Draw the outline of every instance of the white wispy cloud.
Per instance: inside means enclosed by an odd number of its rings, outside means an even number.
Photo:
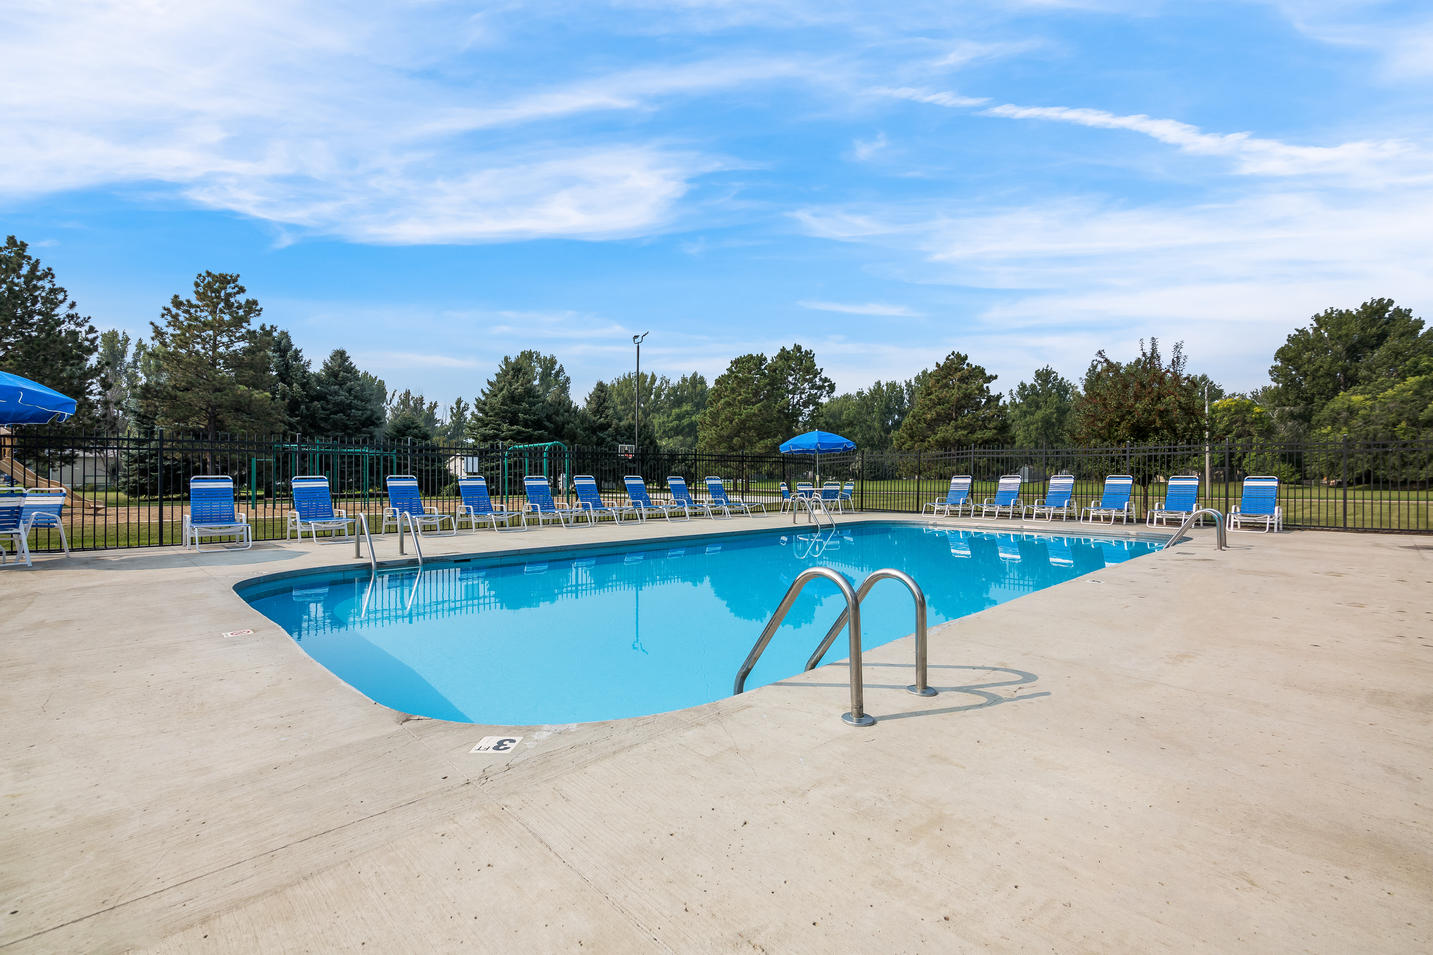
[[[573,78],[524,95],[434,80],[432,67],[465,51],[475,30],[463,12],[439,5],[353,15],[323,3],[307,8],[260,0],[236,10],[204,1],[146,6],[94,0],[84,3],[11,7],[0,15],[0,61],[27,82],[0,84],[0,142],[7,144],[0,168],[0,197],[23,198],[94,186],[166,184],[196,204],[263,219],[285,228],[285,243],[299,233],[326,234],[357,242],[388,244],[485,242],[543,237],[602,238],[651,234],[667,227],[694,180],[724,165],[725,160],[621,131],[575,138],[557,130],[476,145],[470,138],[489,130],[550,122],[596,111],[641,111],[665,97],[688,96],[797,74],[802,66],[796,58],[701,60]]]
[[[802,211],[796,220],[808,234],[905,252],[902,276],[911,283],[985,290],[992,300],[953,330],[951,335],[1020,339],[1031,354],[1016,370],[1048,361],[1071,375],[1094,349],[1068,350],[1074,341],[1113,346],[1153,335],[1185,339],[1197,364],[1228,369],[1229,385],[1245,389],[1263,381],[1270,355],[1292,329],[1331,304],[1352,306],[1377,295],[1414,303],[1433,300],[1433,276],[1426,268],[1426,250],[1433,247],[1433,189],[1415,188],[1395,192],[1338,193],[1268,190],[1225,202],[1133,204],[1092,197],[1056,199],[971,213],[955,204]],[[998,342],[981,343],[981,356],[999,355]]]
[[[1126,130],[1140,133],[1191,154],[1231,158],[1240,173],[1276,176],[1295,176],[1315,174],[1361,174],[1372,170],[1397,171],[1410,178],[1429,178],[1429,154],[1402,140],[1355,141],[1329,146],[1296,145],[1243,133],[1207,133],[1192,124],[1140,114],[1120,115],[1097,109],[1074,107],[1032,107],[1004,104],[981,110],[981,115],[1019,119],[1051,121],[1096,128]]]
[[[1420,82],[1433,75],[1433,12],[1424,4],[1413,3],[1405,5],[1364,0],[1266,0],[1269,4],[1285,16],[1291,25],[1305,35],[1329,45],[1362,49],[1379,61],[1384,78],[1400,81]]]
[[[904,87],[878,87],[871,89],[870,93],[874,95],[925,103],[951,108],[964,108],[980,106],[989,102],[989,98],[965,96],[951,91],[936,91],[914,87],[902,86]]]
[[[844,303],[802,300],[797,302],[798,306],[806,309],[857,315],[919,317],[921,313],[914,311],[907,306],[879,303]]]
[[[887,137],[884,132],[879,132],[875,137],[869,140],[855,140],[852,145],[851,156],[857,161],[868,161],[879,152],[885,149],[888,145]]]
[[[1045,40],[1038,38],[1028,38],[1023,40],[986,42],[971,40],[960,40],[954,43],[950,50],[935,61],[935,66],[958,68],[977,62],[1020,55],[1044,48],[1047,44]]]

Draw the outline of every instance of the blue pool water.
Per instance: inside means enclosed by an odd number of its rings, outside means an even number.
[[[938,529],[904,523],[862,523],[817,535],[803,527],[641,544],[557,550],[528,555],[430,562],[421,570],[323,572],[240,585],[239,595],[290,633],[312,657],[369,698],[402,712],[456,721],[508,725],[579,722],[635,716],[688,707],[730,695],[735,674],[790,582],[808,565],[832,566],[857,584],[872,570],[889,566],[909,573],[926,591],[931,626],[1154,550],[1152,543]],[[749,689],[796,674],[845,604],[834,585],[819,580],[808,585],[747,682]],[[913,601],[899,582],[878,583],[862,605],[864,646],[873,647],[914,631]],[[846,658],[845,636],[836,641],[824,662]]]

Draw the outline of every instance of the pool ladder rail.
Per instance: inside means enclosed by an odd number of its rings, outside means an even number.
[[[808,523],[813,523],[820,527],[836,527],[836,521],[834,516],[827,507],[825,500],[818,496],[801,495],[792,497],[793,504],[791,510],[794,525],[796,523],[798,510],[803,507],[807,510]],[[825,518],[825,524],[820,518]]]
[[[1190,514],[1163,546],[1162,550],[1172,546],[1192,527],[1195,522],[1207,514],[1213,516],[1216,533],[1216,549],[1222,551],[1228,549],[1226,527],[1224,514],[1215,508],[1200,508]]]
[[[405,511],[399,514],[398,527],[398,550],[400,555],[406,555],[405,540],[405,526],[407,534],[411,535],[420,567],[425,563],[421,545],[421,536],[412,515]],[[357,526],[363,533],[354,535],[355,559],[361,559],[363,544],[367,544],[370,567],[375,573],[377,569],[376,551],[365,514],[360,513],[356,515]]]
[[[915,601],[915,683],[907,687],[908,691],[921,696],[934,696],[937,692],[927,683],[927,601],[919,585],[907,574],[895,569],[880,569],[869,574],[856,590],[844,576],[832,568],[817,566],[802,571],[791,585],[736,675],[733,695],[744,693],[746,680],[800,593],[809,582],[822,577],[836,584],[846,601],[846,607],[804,667],[805,672],[814,669],[844,627],[849,631],[850,710],[841,717],[847,724],[862,727],[873,725],[876,719],[864,712],[860,604],[876,582],[886,579],[894,579],[906,585]]]

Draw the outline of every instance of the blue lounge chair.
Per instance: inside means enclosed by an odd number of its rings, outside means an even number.
[[[286,518],[285,539],[289,539],[292,533],[301,541],[304,530],[308,530],[317,543],[319,530],[333,532],[330,541],[348,541],[356,532],[356,519],[347,517],[345,509],[333,507],[328,477],[320,475],[294,476],[291,482],[293,505]]]
[[[841,486],[839,482],[829,481],[823,484],[819,497],[828,512],[840,510],[840,500]]]
[[[38,527],[52,528],[58,531],[61,539],[63,551],[66,556],[70,555],[66,531],[62,518],[63,508],[66,502],[67,491],[62,488],[33,488],[25,491],[21,520],[30,531]]]
[[[950,516],[952,509],[957,517],[962,510],[968,508],[974,517],[975,503],[968,498],[973,478],[969,475],[956,475],[951,478],[947,494],[944,499],[926,503],[922,508],[922,513],[929,509],[935,516]]]
[[[779,483],[779,488],[781,497],[779,509],[780,512],[785,512],[794,506],[793,501],[792,493],[788,484],[784,481]]]
[[[1102,496],[1099,502],[1093,503],[1082,510],[1080,520],[1092,522],[1100,521],[1107,516],[1112,525],[1116,517],[1120,517],[1127,524],[1134,516],[1133,504],[1131,498],[1133,479],[1132,475],[1110,475],[1106,478]]]
[[[645,486],[644,478],[640,475],[626,475],[623,480],[632,506],[644,521],[651,514],[660,514],[670,522],[674,514],[680,513],[684,520],[690,519],[690,512],[681,505],[673,503],[659,503],[652,501]]]
[[[811,482],[798,482],[794,493],[797,498],[813,498],[819,495]]]
[[[436,536],[451,536],[457,533],[456,522],[452,516],[440,513],[435,506],[424,506],[415,475],[388,475],[385,480],[389,506],[384,509],[382,518],[381,531],[386,532],[390,524],[398,530],[402,514],[409,514],[417,533],[426,534],[430,531]],[[446,523],[448,530],[442,530]]]
[[[222,545],[229,549],[249,549],[252,545],[252,530],[244,514],[235,509],[232,477],[227,476],[193,476],[190,481],[190,505],[182,523],[182,546],[186,549],[192,541],[196,552],[200,549],[200,538],[234,538],[234,545]]]
[[[521,511],[498,510],[493,507],[485,478],[480,476],[459,479],[458,484],[461,502],[456,522],[459,526],[464,519],[468,520],[471,528],[475,530],[479,520],[489,521],[496,532],[500,520],[506,528],[513,517],[518,517],[525,528],[525,518]]]
[[[640,516],[632,506],[620,507],[609,505],[602,500],[596,478],[591,475],[577,475],[573,477],[574,487],[578,500],[575,510],[572,515],[573,519],[580,515],[586,516],[590,525],[603,516],[611,516],[616,524],[621,522],[623,512],[631,514],[640,520]]]
[[[24,565],[29,568],[32,564],[28,546],[28,537],[29,527],[22,519],[24,504],[24,494],[12,492],[0,492],[0,541],[8,540],[14,544],[19,557],[23,559]],[[7,551],[4,546],[0,546],[0,565],[4,564],[7,558]]]
[[[1019,496],[1021,485],[1021,476],[1017,474],[1010,474],[999,477],[996,495],[992,498],[986,498],[981,507],[982,518],[992,511],[997,519],[1003,509],[1012,519],[1022,503]]]
[[[1200,479],[1198,475],[1183,475],[1169,477],[1165,499],[1156,501],[1154,507],[1147,512],[1147,525],[1153,527],[1158,523],[1165,522],[1172,518],[1181,522],[1198,509],[1198,491]]]
[[[1244,479],[1240,503],[1233,506],[1227,520],[1227,526],[1231,529],[1239,528],[1245,522],[1263,525],[1264,532],[1282,530],[1282,509],[1278,502],[1279,480],[1276,476],[1249,476]]]
[[[848,509],[855,511],[854,503],[855,481],[847,481],[843,485],[838,498],[839,507],[843,512]]]
[[[524,488],[527,502],[524,517],[533,516],[538,520],[540,527],[544,522],[555,520],[565,527],[574,515],[570,508],[559,506],[554,499],[547,478],[542,475],[526,475],[524,479]]]
[[[705,513],[708,517],[716,518],[718,509],[727,517],[731,517],[729,508],[714,504],[698,502],[692,495],[685,482],[684,476],[676,475],[668,475],[667,480],[668,490],[675,502],[683,506],[690,512]]]
[[[1057,474],[1050,478],[1046,496],[1027,506],[1022,512],[1022,518],[1028,514],[1032,519],[1038,518],[1043,511],[1046,521],[1052,520],[1055,513],[1060,512],[1063,520],[1078,513],[1076,504],[1072,497],[1075,476],[1067,474]]]
[[[706,476],[705,481],[709,496],[712,502],[727,509],[729,514],[733,509],[749,515],[756,514],[765,514],[764,506],[759,503],[750,503],[730,497],[726,492],[722,478],[715,476]]]

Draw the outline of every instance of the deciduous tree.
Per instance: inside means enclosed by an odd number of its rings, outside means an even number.
[[[1167,366],[1160,355],[1157,340],[1152,338],[1147,349],[1141,340],[1139,357],[1124,363],[1111,360],[1102,349],[1086,371],[1082,391],[1073,409],[1075,440],[1084,445],[1106,445],[1166,443],[1193,443],[1203,439],[1203,396],[1197,383],[1186,373],[1182,343],[1176,343]]]
[[[1390,298],[1374,298],[1354,309],[1331,308],[1314,316],[1310,326],[1295,330],[1277,351],[1269,375],[1278,392],[1278,404],[1287,408],[1300,420],[1308,424],[1339,394],[1380,379],[1390,385],[1408,376],[1406,369],[1421,357],[1433,356],[1433,332],[1406,307],[1397,307]]]

